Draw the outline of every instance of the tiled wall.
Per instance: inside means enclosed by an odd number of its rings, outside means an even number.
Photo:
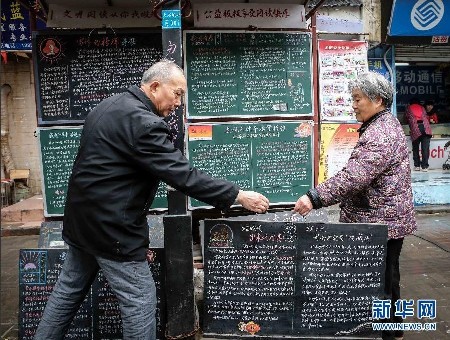
[[[32,61],[31,58],[20,57],[10,53],[6,65],[2,60],[0,77],[1,85],[5,84],[9,84],[12,89],[7,98],[8,111],[9,115],[9,144],[16,169],[30,169],[30,178],[29,183],[32,194],[42,194],[41,181],[41,176],[38,141],[35,136],[35,132],[37,128],[35,90]]]

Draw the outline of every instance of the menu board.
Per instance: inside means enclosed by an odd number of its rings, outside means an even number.
[[[42,169],[44,204],[44,214],[46,217],[51,216],[62,216],[64,213],[64,209],[67,192],[68,181],[71,174],[74,161],[77,154],[81,136],[82,127],[55,127],[51,128],[39,128],[38,133],[40,148],[41,165]],[[163,182],[159,187],[153,203],[150,209],[167,209],[166,186]]]
[[[259,122],[247,123],[201,124],[189,124],[188,129],[188,158],[193,166],[208,173],[214,177],[229,180],[235,183],[243,190],[254,190],[263,194],[270,200],[271,204],[292,203],[313,186],[313,164],[312,141],[313,121],[298,121],[296,122],[275,122],[265,123]],[[206,205],[191,198],[191,207],[200,207]]]
[[[384,273],[387,239],[387,226],[372,224],[342,224],[300,223],[293,220],[281,222],[257,220],[237,220],[220,219],[205,221],[204,270],[205,297],[204,306],[204,335],[233,334],[235,338],[249,336],[260,337],[283,336],[325,336],[372,337],[371,314],[372,301],[383,297]]]
[[[187,118],[236,117],[312,115],[311,38],[310,33],[288,32],[270,32],[186,31],[184,37],[186,74],[188,81]]]
[[[51,125],[73,123],[83,123],[86,116],[100,101],[115,94],[123,92],[131,85],[139,85],[144,71],[155,62],[162,58],[162,41],[161,32],[157,30],[149,30],[133,31],[104,29],[106,30],[50,30],[33,32],[33,58],[35,70],[38,118],[38,125]]]
[[[19,340],[32,340],[35,333],[48,299],[58,278],[67,254],[67,249],[50,248],[52,249],[21,249],[19,261]],[[118,340],[122,339],[122,331],[120,311],[117,298],[108,285],[101,271],[100,271],[95,280],[90,291],[75,317],[69,329],[66,339],[79,339]],[[164,250],[160,248],[148,249],[152,255],[149,264],[156,285],[157,299],[156,319],[157,323],[157,339],[164,340],[165,310],[164,301],[161,297],[164,291]]]

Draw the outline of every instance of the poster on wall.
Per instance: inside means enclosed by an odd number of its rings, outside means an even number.
[[[350,124],[328,123],[323,123],[321,127],[320,154],[319,163],[319,170],[318,183],[321,183],[333,176],[345,166],[359,138],[359,134],[357,130],[361,125],[356,123]]]
[[[368,71],[367,50],[367,43],[362,41],[351,41],[319,40],[319,75],[320,82],[319,86],[320,94],[320,105],[321,119],[329,121],[356,121],[352,106],[352,102],[351,95],[348,90],[348,85],[349,81],[356,78],[358,74]]]

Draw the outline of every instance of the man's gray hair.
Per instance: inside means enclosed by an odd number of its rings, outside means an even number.
[[[355,89],[359,89],[364,94],[372,101],[374,101],[378,98],[381,97],[383,105],[387,108],[391,106],[393,101],[393,97],[395,90],[391,83],[382,75],[375,72],[370,71],[364,73],[358,74],[357,78],[350,81],[348,87],[351,93]]]
[[[184,74],[182,69],[178,65],[172,61],[165,59],[155,63],[149,68],[145,71],[142,77],[141,81],[141,85],[149,83],[153,81],[159,81],[163,83],[167,82],[173,77],[179,74]]]

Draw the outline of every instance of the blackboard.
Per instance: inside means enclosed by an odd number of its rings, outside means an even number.
[[[214,177],[230,180],[245,190],[255,190],[267,196],[272,204],[292,203],[313,186],[313,159],[312,144],[313,126],[311,121],[299,121],[301,122],[241,123],[207,124],[188,124],[188,157],[192,165],[210,174]],[[191,207],[200,207],[205,205],[191,198]]]
[[[338,224],[226,220],[228,219],[205,220],[204,273],[205,277],[204,336],[212,336],[225,333],[233,338],[252,334],[256,337],[285,336],[297,337],[328,336],[353,336],[372,337],[371,310],[373,300],[382,298],[383,294],[385,261],[387,241],[387,226],[374,224]]]
[[[35,69],[38,119],[38,125],[52,125],[72,123],[83,123],[86,116],[100,101],[115,94],[123,92],[131,85],[139,85],[143,72],[152,64],[162,58],[162,42],[161,31],[155,30],[147,30],[137,31],[105,29],[103,30],[53,30],[33,32],[33,60]]]
[[[187,118],[228,117],[312,115],[311,37],[309,33],[287,32],[244,32],[216,31],[212,32],[198,31],[186,31],[184,36],[185,54],[185,67],[188,81],[187,110]]]
[[[32,340],[40,320],[47,301],[57,280],[66,256],[67,249],[21,249],[19,263],[19,340]],[[65,339],[79,339],[118,340],[122,339],[121,317],[117,299],[109,287],[103,275],[100,271],[95,280],[89,293],[73,321]],[[156,312],[157,326],[157,339],[164,339],[165,325],[165,308],[163,295],[164,289],[164,254],[162,248],[149,249],[153,256],[153,260],[149,265],[153,275],[157,292],[157,308]]]
[[[44,214],[46,217],[53,216],[62,216],[64,213],[64,208],[67,192],[68,181],[72,171],[73,163],[77,154],[82,130],[82,127],[55,127],[51,128],[38,128],[42,174],[42,190],[44,198]],[[166,209],[167,205],[166,190],[167,186],[161,182],[153,203],[150,209]]]

